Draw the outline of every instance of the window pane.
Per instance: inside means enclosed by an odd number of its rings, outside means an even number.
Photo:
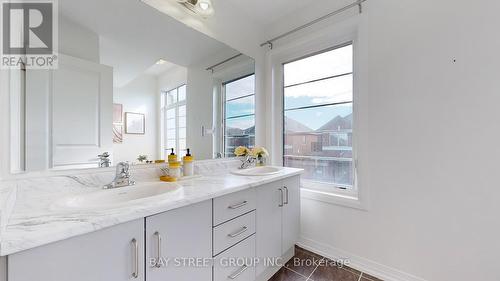
[[[167,135],[166,135],[168,140],[175,140],[176,138],[176,130],[174,129],[168,129],[167,131]]]
[[[170,129],[175,129],[176,125],[175,124],[175,119],[167,119],[167,128]]]
[[[255,138],[252,134],[248,136],[228,137],[226,139],[225,146],[226,144],[225,151],[225,156],[228,157],[234,157],[234,149],[239,146],[245,146],[250,148],[254,147],[255,143]]]
[[[229,136],[239,136],[254,135],[255,133],[255,123],[254,116],[247,116],[247,117],[228,119],[226,121],[226,135]]]
[[[338,185],[347,187],[352,186],[353,181],[352,154],[352,103],[347,104],[319,107],[315,108],[295,110],[290,110],[285,112],[285,141],[284,145],[285,159],[285,166],[302,168],[306,170],[303,178],[324,182],[334,183]]]
[[[185,100],[186,98],[186,85],[181,86],[178,90],[178,101],[180,102]]]
[[[247,117],[238,118],[230,119],[226,120],[226,125],[225,148],[225,153],[227,157],[234,157],[234,149],[239,146],[253,147],[255,144],[255,123],[254,116],[249,116]]]
[[[320,54],[293,62],[284,65],[284,85],[287,86],[338,75],[353,72],[353,49],[352,45],[340,48]]]
[[[249,96],[251,97],[242,98],[226,102],[226,118],[251,114],[254,114],[254,109],[255,107],[254,102],[255,96]]]
[[[351,102],[353,98],[353,74],[349,75],[343,76],[295,86],[286,87],[284,91],[285,97],[285,109],[289,109],[301,107],[321,105],[322,104],[328,104],[346,102]]]
[[[169,119],[175,119],[176,115],[175,117],[175,109],[171,109],[167,110],[166,118]]]
[[[285,156],[284,163],[286,167],[292,167],[301,168],[305,170],[301,177],[304,179],[327,183],[333,183],[342,188],[352,188],[353,182],[353,169],[351,160],[340,160],[318,159],[306,157],[289,156]]]
[[[179,138],[186,138],[186,128],[179,128]]]
[[[186,117],[179,117],[179,127],[186,127]]]
[[[180,151],[182,151],[186,150],[186,139],[179,139],[179,147]]]
[[[168,140],[167,143],[167,150],[173,148],[175,149],[173,150],[177,150],[176,147],[176,141],[174,140]],[[170,151],[167,153],[169,154],[172,152]]]
[[[247,77],[225,84],[225,90],[226,100],[228,100],[240,97],[254,94],[255,90],[255,75],[252,75]]]
[[[175,90],[177,89],[173,90],[167,93],[167,105],[171,105],[175,103],[177,103],[177,90]]]
[[[186,116],[186,107],[185,105],[183,106],[179,106],[179,111],[178,115],[179,114],[178,116]]]

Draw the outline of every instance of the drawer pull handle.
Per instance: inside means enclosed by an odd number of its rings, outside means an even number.
[[[229,279],[233,280],[237,278],[238,277],[249,268],[247,265],[244,265],[243,267],[236,272],[231,275],[228,276]]]
[[[156,268],[160,268],[161,267],[161,263],[160,262],[161,256],[162,238],[159,232],[155,232],[154,235],[156,236],[157,240],[157,257],[155,266]]]
[[[285,186],[284,185],[285,195],[286,201],[284,203],[285,205],[289,204],[289,192],[287,187]]]
[[[248,230],[248,227],[244,226],[241,230],[235,233],[229,234],[227,235],[231,238],[234,238],[244,233]]]
[[[240,208],[248,204],[248,201],[243,201],[243,202],[238,204],[229,206],[228,208],[233,210],[236,209]]]
[[[139,277],[138,269],[139,271],[139,256],[138,258],[139,253],[138,244],[136,239],[134,237],[131,242],[133,246],[134,254],[134,259],[133,257],[134,263],[134,270],[132,274],[132,276],[135,280],[136,279]]]

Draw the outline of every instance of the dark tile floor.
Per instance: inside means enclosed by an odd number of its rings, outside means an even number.
[[[299,247],[296,247],[295,252],[295,256],[282,267],[269,281],[382,281],[382,280],[347,266],[338,264],[333,261]]]

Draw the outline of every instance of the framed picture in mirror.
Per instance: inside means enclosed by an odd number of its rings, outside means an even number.
[[[123,123],[123,105],[121,104],[115,104],[117,103],[113,104],[113,123]]]
[[[145,115],[141,113],[137,113],[127,112],[125,114],[125,133],[128,134],[145,134]]]
[[[115,144],[119,144],[123,143],[123,125],[121,124],[113,124],[113,143]]]

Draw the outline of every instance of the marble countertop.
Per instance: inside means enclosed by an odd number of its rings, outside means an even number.
[[[15,196],[9,196],[3,206],[10,206],[9,216],[2,221],[4,226],[0,232],[0,256],[4,256],[72,237],[84,234],[115,225],[207,200],[295,175],[300,175],[302,169],[285,168],[278,174],[266,176],[240,176],[232,175],[229,171],[235,167],[233,162],[230,166],[218,165],[217,169],[204,169],[199,177],[178,182],[182,187],[179,192],[174,192],[166,196],[160,196],[160,199],[150,198],[132,202],[124,206],[113,208],[101,208],[97,210],[73,210],[53,208],[53,203],[62,198],[96,191],[102,188],[102,183],[106,183],[112,177],[112,173],[87,174],[82,176],[61,176],[38,179],[26,179],[15,184],[9,183],[11,189],[15,188]],[[137,188],[143,182],[159,181],[155,169],[144,169],[141,174],[134,178],[138,183]]]

